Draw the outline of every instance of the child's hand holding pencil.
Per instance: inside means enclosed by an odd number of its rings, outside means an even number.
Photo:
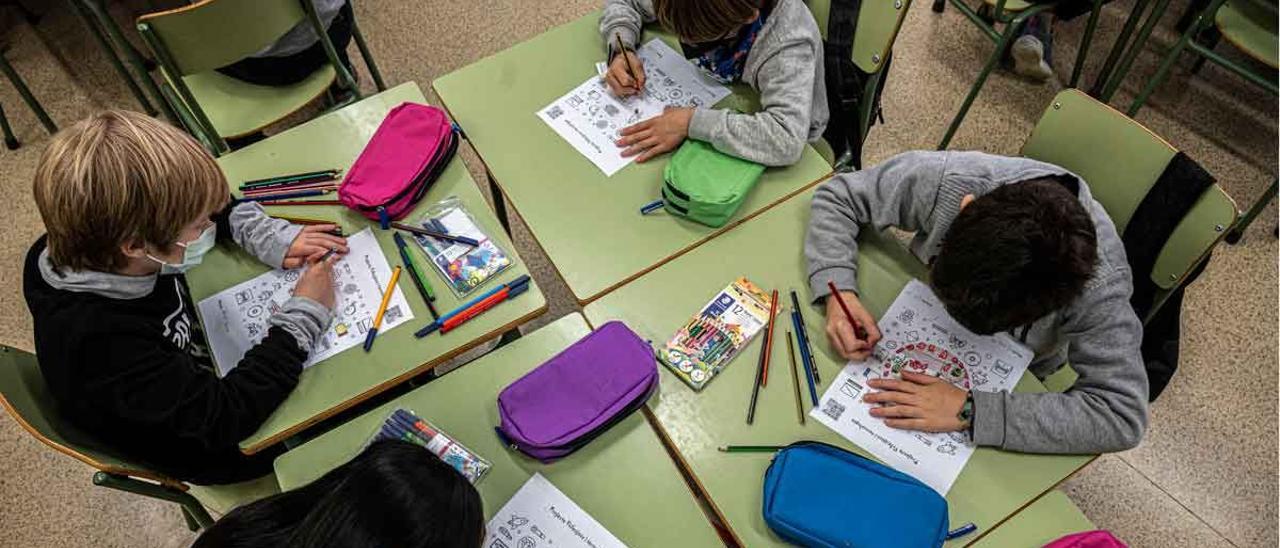
[[[282,266],[286,269],[297,268],[306,264],[308,258],[333,250],[340,255],[346,254],[348,250],[346,239],[334,233],[340,228],[334,224],[313,224],[303,226],[302,230],[294,239],[286,252]]]
[[[828,287],[831,291],[826,303],[826,314],[827,318],[826,333],[832,347],[844,358],[850,360],[865,360],[871,353],[873,346],[880,340],[881,335],[874,319],[863,306],[855,293],[851,291],[838,291],[833,284],[829,282]]]

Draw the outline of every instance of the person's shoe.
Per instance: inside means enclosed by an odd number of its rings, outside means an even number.
[[[1011,48],[1010,53],[1014,63],[1013,72],[1036,81],[1041,82],[1049,80],[1053,75],[1052,69],[1046,61],[1044,44],[1035,36],[1024,35],[1017,38]]]

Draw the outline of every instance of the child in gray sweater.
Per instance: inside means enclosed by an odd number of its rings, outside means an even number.
[[[822,40],[816,23],[802,0],[606,0],[599,30],[610,51],[606,81],[614,93],[622,97],[643,91],[645,80],[639,57],[635,55],[643,24],[657,21],[679,37],[684,54],[716,79],[726,83],[743,81],[759,92],[761,110],[751,115],[706,107],[669,109],[663,114],[623,129],[618,145],[625,148],[623,156],[637,156],[638,163],[678,147],[686,137],[709,142],[722,152],[769,166],[793,165],[800,158],[806,143],[819,140],[829,120],[822,61]]]
[[[805,247],[812,295],[825,300],[831,281],[852,310],[860,335],[827,298],[827,335],[834,348],[847,359],[864,359],[880,336],[876,324],[857,298],[858,233],[865,227],[879,231],[891,226],[915,232],[911,252],[930,266],[929,285],[953,317],[976,334],[1008,332],[1036,352],[1029,370],[1042,379],[1068,361],[1080,377],[1066,393],[968,392],[928,376],[904,373],[902,379],[882,379],[871,385],[881,391],[866,397],[866,401],[896,404],[871,411],[892,427],[936,432],[968,430],[977,444],[1036,453],[1095,453],[1130,449],[1141,441],[1147,422],[1148,381],[1140,352],[1142,325],[1129,303],[1133,283],[1123,244],[1112,221],[1079,177],[1059,167],[1028,159],[946,151],[904,153],[864,171],[836,176],[816,189]]]

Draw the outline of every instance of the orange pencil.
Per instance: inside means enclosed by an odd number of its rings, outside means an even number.
[[[402,270],[402,266],[396,265],[393,270],[387,287],[383,294],[383,296],[372,325],[366,337],[363,348],[367,352],[371,350],[375,337],[380,326],[392,295],[397,286],[398,279]]]

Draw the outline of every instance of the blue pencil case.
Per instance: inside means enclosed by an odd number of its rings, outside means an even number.
[[[794,544],[812,547],[905,548],[942,546],[948,531],[948,510],[946,500],[932,489],[914,478],[851,452],[820,442],[798,442],[778,451],[765,474],[763,492],[763,516],[766,523],[777,535]]]

